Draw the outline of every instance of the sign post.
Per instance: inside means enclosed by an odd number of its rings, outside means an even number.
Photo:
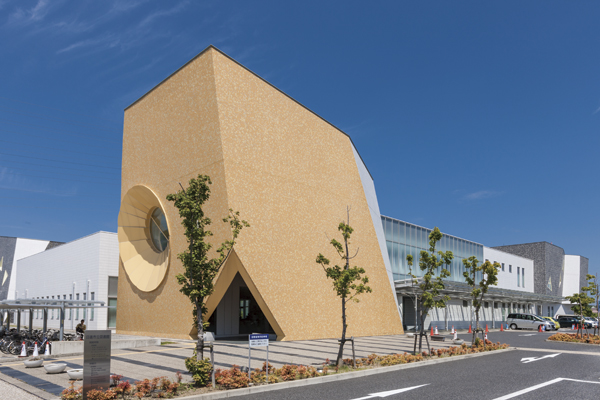
[[[268,385],[269,379],[269,365],[268,361],[269,347],[269,334],[249,334],[249,355],[248,372],[248,376],[251,380],[251,349],[254,347],[266,347],[266,382]]]
[[[84,351],[84,355],[83,400],[87,400],[87,393],[91,390],[105,390],[110,388],[110,369],[111,347],[111,330],[88,330],[85,332]]]

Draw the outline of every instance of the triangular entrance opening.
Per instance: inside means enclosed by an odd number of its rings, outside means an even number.
[[[225,338],[230,339],[238,337],[247,339],[247,334],[256,333],[275,334],[275,332],[239,272],[235,276],[215,310],[210,317],[208,321],[211,325],[206,330],[214,333],[217,339]]]

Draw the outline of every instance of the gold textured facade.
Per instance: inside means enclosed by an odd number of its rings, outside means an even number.
[[[277,89],[211,46],[125,110],[122,179],[122,197],[134,186],[147,186],[161,201],[169,223],[170,239],[170,255],[164,278],[153,291],[142,291],[132,281],[120,262],[117,323],[119,333],[185,338],[193,336],[190,301],[181,294],[175,276],[183,270],[176,256],[187,247],[177,210],[164,198],[199,174],[210,175],[212,182],[211,197],[204,209],[211,218],[214,248],[230,235],[227,226],[220,222],[230,208],[237,210],[252,226],[243,230],[234,251],[217,279],[215,292],[208,301],[208,314],[212,314],[238,271],[280,340],[294,340],[339,337],[341,330],[341,305],[321,267],[314,261],[320,251],[334,262],[338,260],[326,236],[339,238],[337,226],[346,216],[346,206],[351,206],[352,246],[361,248],[353,263],[365,267],[373,292],[360,296],[361,302],[348,306],[348,334],[353,336],[402,334],[402,325],[373,224],[349,137]]]

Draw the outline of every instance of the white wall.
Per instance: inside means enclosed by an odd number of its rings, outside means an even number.
[[[362,160],[353,143],[352,145],[353,152],[366,199],[370,212],[375,231],[380,248],[381,253],[387,273],[390,284],[391,293],[395,301],[400,315],[401,311],[397,300],[393,274],[386,243],[385,234],[383,228],[374,182],[366,166]]]
[[[87,300],[91,300],[90,292],[95,294],[95,300],[107,302],[108,282],[108,276],[118,276],[118,242],[116,233],[100,232],[88,236],[22,259],[17,261],[19,272],[16,282],[16,289],[20,298],[57,297],[69,299],[71,294],[79,294],[79,300],[83,300],[83,293],[87,294]],[[86,324],[89,329],[106,329],[107,323],[107,309],[95,309],[93,321],[91,319],[91,311],[86,312]],[[65,329],[73,329],[80,319],[83,319],[83,310],[79,309],[79,316],[76,310],[66,311],[65,322]],[[49,312],[48,323],[48,328],[59,328],[58,310]],[[41,327],[43,323],[40,313],[34,313],[34,327]],[[28,321],[28,316],[22,316],[22,323]]]
[[[504,272],[500,269],[498,273],[498,283],[497,288],[515,290],[534,293],[534,264],[533,260],[521,257],[495,249],[484,247],[484,260],[488,260],[491,262],[497,262],[502,265],[504,262]],[[517,267],[525,269],[525,278],[524,287],[522,282],[517,277]],[[509,266],[512,266],[512,272],[509,272]]]
[[[15,298],[16,285],[18,273],[18,260],[44,251],[48,245],[49,241],[38,240],[19,238],[17,238],[13,260],[12,270],[10,278],[8,295],[7,296],[7,300],[14,300]]]
[[[581,257],[576,255],[565,255],[565,263],[563,281],[563,289],[562,296],[570,296],[580,291],[580,269]]]

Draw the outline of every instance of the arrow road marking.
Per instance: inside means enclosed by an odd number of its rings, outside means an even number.
[[[537,357],[522,358],[521,361],[523,363],[528,363],[546,358],[553,358],[557,356],[562,353],[558,353],[554,354],[551,354],[536,358]]]
[[[563,381],[570,381],[584,383],[600,384],[600,382],[589,381],[573,379],[569,378],[557,378],[547,382],[536,385],[516,392],[494,399],[495,400],[506,400],[514,398],[526,393],[539,389],[543,387],[547,386]]]
[[[363,400],[377,398],[383,398],[396,394],[409,391],[418,388],[429,385],[430,384],[426,384],[422,385],[405,388],[388,391],[370,394],[368,396],[354,399],[351,400]]]

